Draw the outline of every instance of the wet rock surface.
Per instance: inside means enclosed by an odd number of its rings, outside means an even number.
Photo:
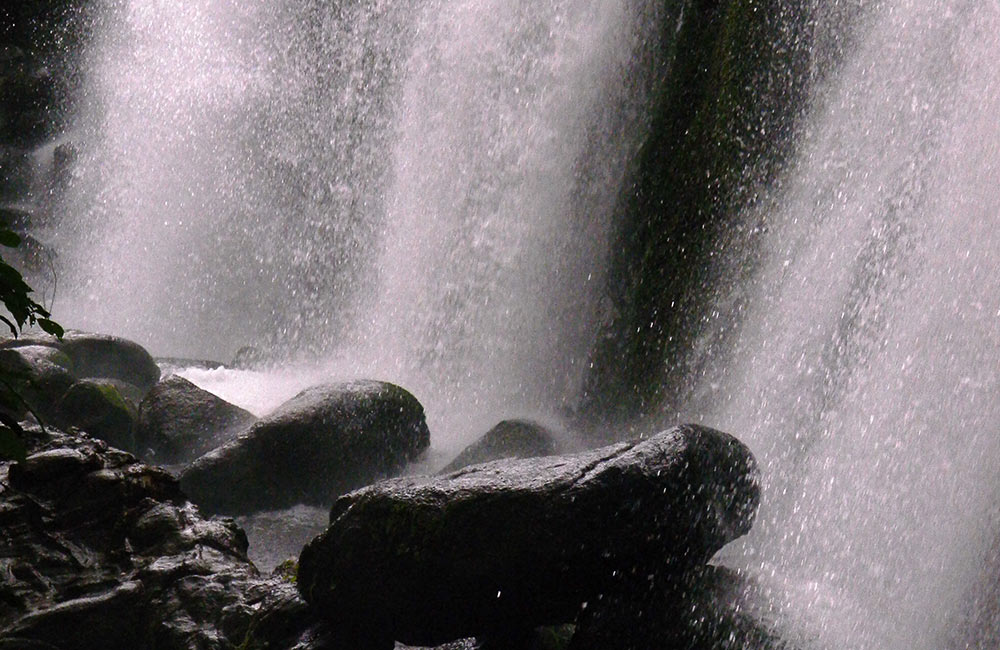
[[[357,381],[322,385],[305,390],[226,444],[194,461],[180,476],[184,492],[208,512],[241,514],[286,508],[299,504],[328,506],[341,494],[379,479],[394,475],[427,448],[430,437],[422,407],[415,397],[399,386],[379,381]]]
[[[135,450],[135,433],[137,414],[133,405],[123,397],[118,387],[109,382],[83,380],[73,384],[58,402],[54,422],[63,427],[78,427],[113,446],[130,452]]]
[[[30,346],[34,347],[41,346],[55,349],[64,354],[69,361],[69,369],[75,378],[119,381],[134,386],[142,395],[152,388],[160,378],[160,370],[151,355],[139,344],[121,337],[71,330],[66,332],[61,340],[48,335],[30,335],[0,341],[0,349],[17,349]]]
[[[467,447],[454,459],[442,469],[440,473],[454,472],[467,466],[506,458],[525,458],[552,455],[558,452],[559,446],[558,437],[554,431],[534,421],[521,419],[503,420],[473,443]]]
[[[136,434],[136,451],[149,461],[167,465],[189,462],[233,439],[236,434],[252,425],[257,419],[254,415],[200,388],[180,376],[172,375],[157,383],[139,405],[138,424]]]
[[[800,647],[779,632],[769,614],[752,595],[759,587],[736,571],[717,566],[706,566],[697,568],[678,578],[633,584],[625,583],[588,607],[582,614],[568,650],[648,650],[652,648],[683,648],[687,650],[795,650]]]
[[[327,629],[310,618],[307,608],[290,582],[262,577],[246,557],[247,537],[231,520],[207,520],[181,495],[175,478],[97,440],[34,428],[28,430],[30,456],[22,463],[0,463],[0,648],[44,648],[48,650],[147,649],[322,648]]]
[[[687,424],[646,439],[568,456],[496,461],[439,477],[391,479],[341,497],[332,509],[330,528],[306,546],[300,557],[298,584],[304,596],[326,619],[337,622],[340,635],[371,647],[391,647],[392,639],[413,645],[431,645],[471,636],[509,635],[514,631],[574,621],[583,603],[598,598],[629,576],[674,576],[703,563],[725,543],[749,531],[759,497],[755,462],[746,447],[725,433]]]

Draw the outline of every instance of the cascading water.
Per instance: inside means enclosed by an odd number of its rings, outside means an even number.
[[[610,217],[630,152],[638,145],[642,93],[630,88],[633,55],[645,46],[642,3],[562,2],[360,2],[245,3],[211,0],[179,4],[122,1],[107,4],[88,68],[91,72],[82,153],[66,211],[77,219],[55,233],[67,255],[61,308],[75,326],[131,336],[162,355],[227,358],[245,344],[263,348],[286,365],[307,358],[311,363],[233,382],[233,376],[191,371],[194,380],[261,413],[310,383],[342,376],[375,376],[405,384],[427,404],[438,444],[454,447],[504,416],[571,408],[596,329]]]
[[[1000,6],[992,2],[886,0],[865,8],[853,50],[818,92],[798,159],[773,212],[751,217],[765,231],[756,280],[741,290],[745,305],[735,317],[739,334],[695,383],[686,414],[742,436],[763,462],[765,502],[750,538],[723,553],[722,561],[766,577],[774,608],[811,615],[814,623],[802,635],[820,647],[891,649],[993,648],[998,643],[997,554],[1000,525],[996,463],[1000,449],[1000,294],[998,290],[1000,131],[995,118],[1000,112]]]
[[[129,335],[163,354],[228,357],[245,343],[274,349],[279,357],[311,356],[324,361],[257,376],[251,397],[233,374],[199,374],[198,381],[261,413],[308,383],[358,374],[400,381],[424,400],[436,444],[454,448],[499,417],[572,406],[599,321],[609,220],[625,168],[641,137],[644,99],[628,77],[656,3],[480,1],[243,3],[232,0],[108,2],[90,58],[87,108],[77,130],[83,145],[56,240],[64,260],[58,308],[70,325]],[[856,25],[847,44],[821,33],[814,42],[843,58],[835,72],[822,74],[796,161],[771,212],[743,216],[763,233],[756,278],[722,305],[744,305],[723,327],[730,335],[694,382],[683,416],[734,432],[749,443],[764,467],[765,501],[753,534],[719,559],[762,576],[777,611],[810,613],[784,630],[826,648],[994,648],[1000,631],[995,575],[1000,562],[1000,490],[991,462],[999,452],[1000,299],[996,291],[1000,157],[999,9],[994,2],[891,0],[866,4],[827,1],[819,11]]]

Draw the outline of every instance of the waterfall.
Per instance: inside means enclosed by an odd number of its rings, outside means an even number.
[[[60,312],[68,326],[124,334],[161,355],[229,359],[245,344],[262,350],[280,366],[264,378],[191,374],[197,382],[260,413],[312,382],[361,375],[398,381],[423,399],[442,439],[456,445],[504,416],[566,412],[575,406],[600,317],[610,220],[624,175],[646,123],[642,108],[651,72],[645,52],[654,45],[656,2],[419,0],[403,4],[380,0],[256,2],[202,0],[180,3],[109,0],[102,5],[95,38],[83,65],[88,74],[76,136],[81,149],[64,211],[67,216],[51,236],[62,252]]]
[[[1000,268],[1000,196],[995,189],[1000,173],[1000,69],[1000,6],[992,2],[887,0],[865,8],[839,70],[826,76],[816,92],[798,157],[772,209],[745,217],[751,230],[762,232],[755,280],[718,304],[741,306],[719,321],[739,332],[695,381],[686,415],[739,434],[753,449],[764,469],[764,503],[752,534],[720,559],[778,585],[772,605],[814,617],[806,637],[821,647],[896,649],[995,647],[1000,615],[996,609],[1000,486],[995,469],[1000,447],[1000,295],[996,271]]]

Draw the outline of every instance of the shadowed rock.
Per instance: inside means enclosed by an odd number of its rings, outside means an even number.
[[[0,342],[0,349],[34,346],[47,346],[61,351],[69,358],[73,375],[79,379],[104,379],[124,382],[136,387],[142,395],[154,386],[159,379],[160,371],[152,356],[141,346],[134,342],[115,336],[69,330],[61,340],[47,335],[31,335]]]
[[[171,464],[188,462],[233,439],[236,434],[252,425],[257,419],[254,415],[200,388],[178,375],[172,375],[158,383],[146,396],[140,404],[136,441],[137,452],[160,464]]]
[[[135,427],[138,416],[133,405],[123,397],[118,387],[109,382],[85,380],[72,385],[57,404],[55,423],[63,427],[77,427],[117,448],[131,452],[135,450]]]
[[[530,420],[513,419],[502,421],[476,441],[464,449],[458,456],[442,469],[440,473],[449,473],[471,465],[507,458],[525,458],[557,454],[558,445],[556,435],[550,430],[542,425]]]
[[[186,493],[204,509],[213,512],[240,514],[285,508],[298,504],[328,505],[344,492],[397,473],[429,445],[429,435],[422,406],[410,392],[392,384],[374,381],[357,381],[348,383],[323,385],[307,389],[225,445],[201,457],[181,474],[181,484]]]
[[[332,507],[330,528],[307,545],[300,557],[299,586],[305,598],[346,637],[362,645],[390,648],[392,639],[415,645],[431,645],[463,637],[490,634],[510,635],[510,631],[573,621],[584,601],[596,599],[625,575],[651,576],[677,573],[704,562],[724,544],[749,531],[758,499],[756,464],[748,450],[728,434],[687,424],[646,439],[573,455],[493,462],[439,477],[388,480],[344,496]]]
[[[697,567],[680,578],[655,581],[639,580],[625,583],[592,604],[582,613],[568,650],[648,650],[652,648],[683,648],[687,650],[796,650],[802,646],[789,637],[789,630],[778,631],[774,612],[768,610],[775,595],[762,593],[762,586],[735,571],[717,566]]]
[[[90,438],[28,428],[29,457],[22,463],[0,462],[0,647],[4,650],[42,648],[49,650],[230,649],[239,647],[316,649],[324,647],[324,627],[313,620],[291,583],[261,576],[247,558],[247,536],[230,520],[205,520],[182,495],[175,479],[161,469],[138,463],[134,457]]]

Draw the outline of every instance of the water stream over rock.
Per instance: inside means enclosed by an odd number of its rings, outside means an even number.
[[[184,376],[261,416],[308,385],[368,376],[401,383],[425,403],[432,447],[451,455],[502,418],[572,413],[579,403],[595,341],[616,317],[604,294],[620,195],[651,121],[644,111],[655,85],[647,69],[656,21],[694,9],[690,2],[430,0],[260,3],[217,0],[104,2],[85,62],[85,95],[74,135],[79,148],[61,222],[51,227],[62,261],[58,310],[70,326],[125,335],[164,355],[229,359],[244,345],[255,346],[274,366],[253,370],[188,368]],[[761,578],[760,594],[799,645],[892,650],[995,647],[999,632],[1000,488],[994,468],[1000,451],[1000,293],[998,287],[1000,140],[1000,6],[964,0],[817,1],[813,40],[813,84],[791,161],[777,184],[726,227],[716,259],[735,265],[732,283],[706,289],[716,300],[693,349],[696,371],[666,413],[645,413],[639,429],[691,420],[732,432],[746,441],[761,463],[764,496],[752,534],[718,559]]]

